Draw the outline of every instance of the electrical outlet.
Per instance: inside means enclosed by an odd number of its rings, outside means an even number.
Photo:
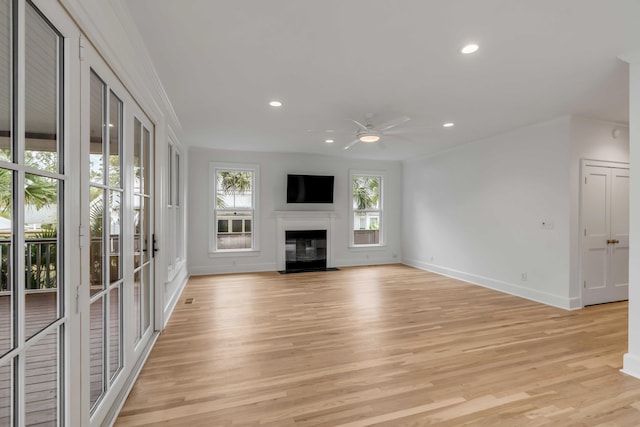
[[[526,281],[528,280],[527,273],[522,273],[521,276],[521,281]]]
[[[544,219],[546,220],[542,220],[540,223],[541,228],[546,229],[552,229],[554,228],[554,224],[552,220]]]
[[[430,258],[430,262],[433,263],[434,261],[434,256],[431,256]]]

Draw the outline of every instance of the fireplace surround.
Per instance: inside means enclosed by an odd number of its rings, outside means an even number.
[[[333,227],[336,215],[334,211],[274,211],[276,218],[276,266],[278,271],[287,271],[286,243],[287,237],[287,231],[322,231],[326,232],[326,241],[324,253],[326,259],[324,269],[330,269],[334,267],[333,254]],[[307,242],[302,242],[298,248],[302,251],[303,245],[305,246],[304,251],[310,253],[314,252],[317,254],[317,248],[310,244],[307,250]],[[291,242],[288,247],[291,249]]]

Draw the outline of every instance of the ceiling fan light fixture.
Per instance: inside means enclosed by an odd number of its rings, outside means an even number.
[[[363,135],[359,136],[359,140],[362,142],[368,143],[372,143],[376,142],[380,140],[380,136],[371,134],[365,134],[367,135]]]
[[[357,137],[360,142],[367,143],[373,143],[378,142],[381,138],[381,136],[379,132],[375,130],[371,129],[369,130],[364,130],[358,133]]]
[[[460,51],[461,53],[466,55],[474,53],[479,49],[479,46],[476,44],[468,44],[463,47],[462,47]]]

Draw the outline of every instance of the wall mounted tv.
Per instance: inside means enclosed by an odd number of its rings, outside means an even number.
[[[334,180],[334,176],[307,175],[289,174],[287,177],[287,203],[333,203]]]

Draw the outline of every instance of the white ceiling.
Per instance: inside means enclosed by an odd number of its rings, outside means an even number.
[[[405,159],[435,152],[512,129],[569,114],[628,124],[628,69],[616,56],[640,48],[640,0],[293,0],[130,0],[126,1],[181,122],[187,145],[239,150],[302,152],[364,158]],[[401,137],[385,137],[386,149],[359,143],[347,152],[341,148],[353,140],[357,126],[346,118],[364,121],[367,114],[372,114],[374,124],[407,115],[412,119],[400,128],[406,132]],[[472,40],[480,45],[478,53],[464,57],[458,50]],[[271,99],[281,100],[285,106],[277,109],[267,106]],[[334,145],[325,144],[326,130],[333,130]],[[441,123],[455,121],[456,127],[443,130]]]

